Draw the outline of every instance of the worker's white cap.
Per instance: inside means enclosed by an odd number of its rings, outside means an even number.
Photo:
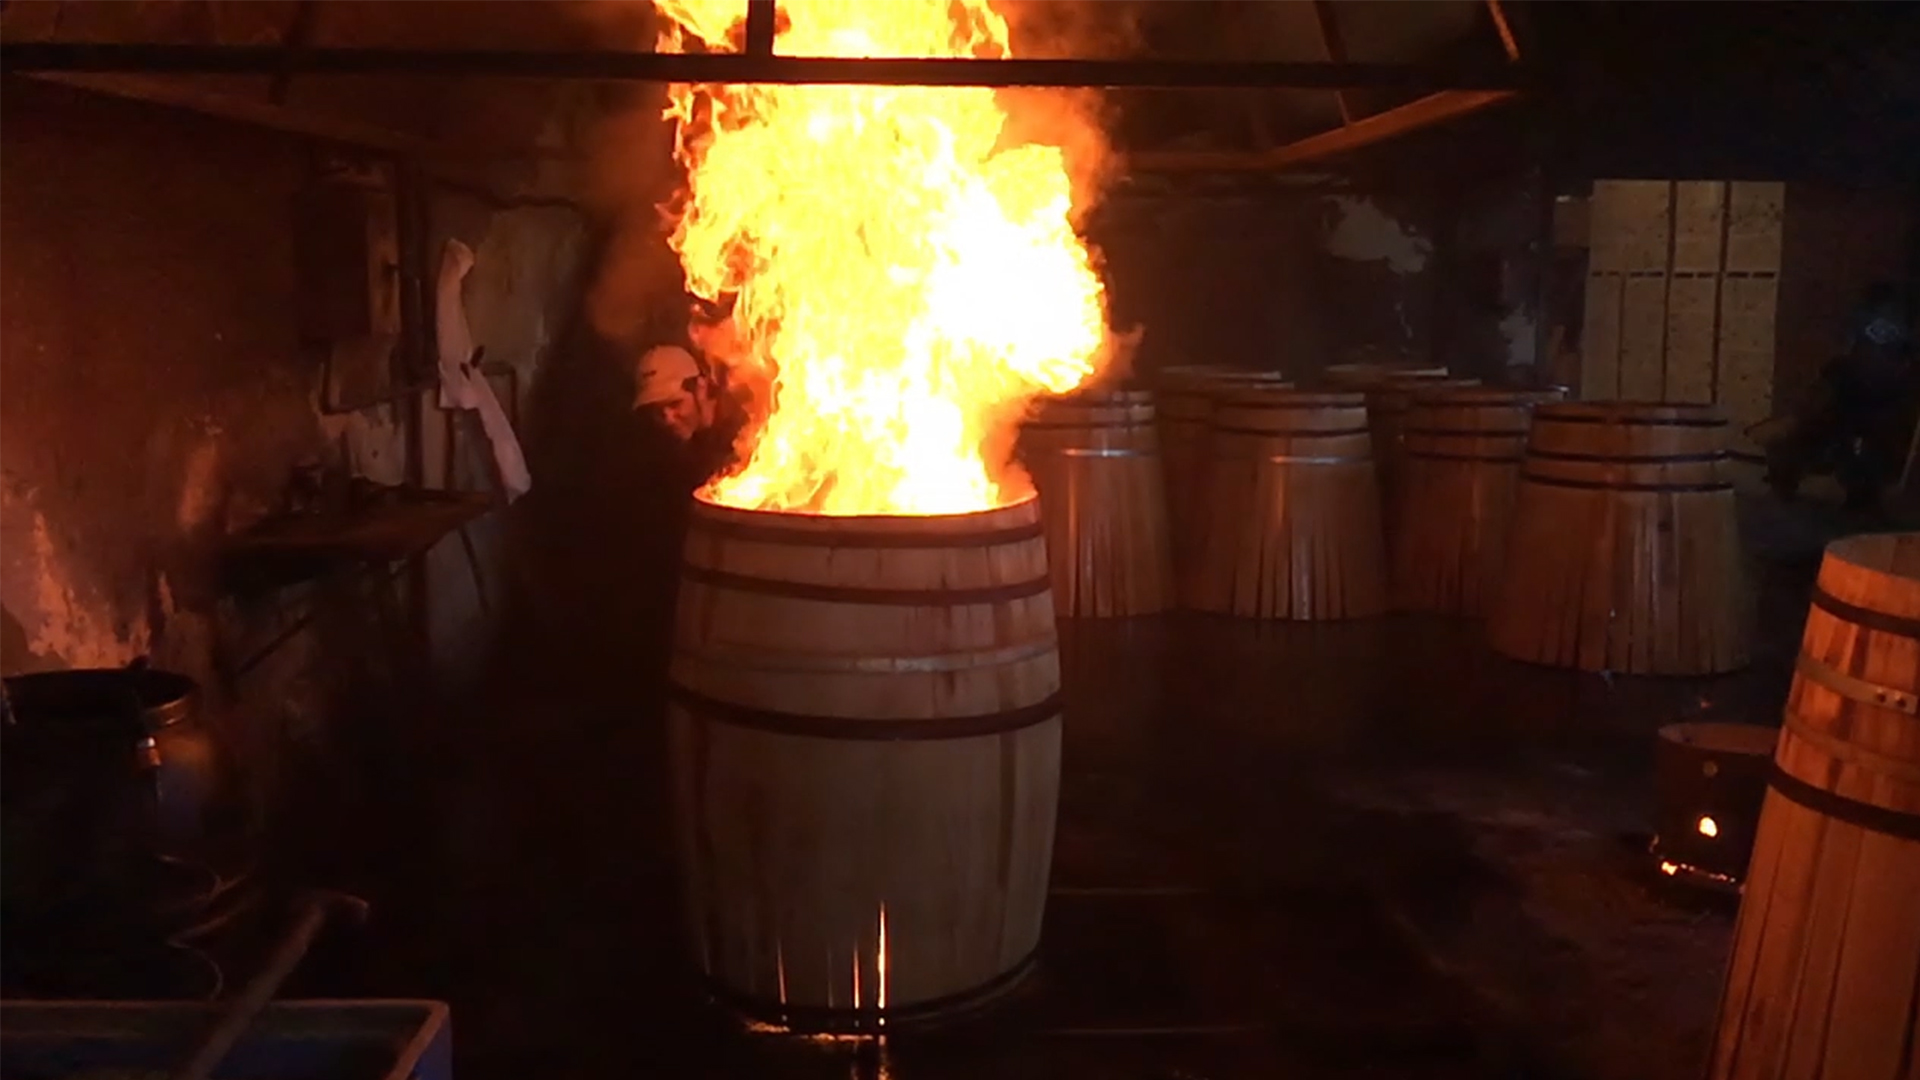
[[[692,353],[678,346],[664,345],[647,350],[637,365],[635,407],[667,402],[688,395],[701,375],[701,368]]]

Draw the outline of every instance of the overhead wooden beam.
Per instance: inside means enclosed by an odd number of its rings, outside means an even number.
[[[1128,156],[1129,169],[1140,172],[1212,171],[1217,172],[1280,171],[1380,142],[1515,98],[1513,91],[1452,91],[1433,94],[1390,110],[1359,119],[1349,125],[1263,152],[1177,152],[1136,154]]]
[[[469,146],[439,141],[350,118],[212,91],[179,80],[125,75],[95,75],[48,73],[23,77],[115,97],[185,110],[247,125],[380,152],[417,161],[432,177],[473,190],[491,190],[495,178],[480,167],[486,164],[553,156],[535,149]]]
[[[376,75],[398,77],[526,78],[548,80],[622,80],[658,82],[1015,87],[1253,88],[1296,89],[1388,88],[1431,91],[1442,89],[1519,89],[1528,74],[1507,63],[1464,68],[1405,64],[1051,59],[841,58],[600,51],[549,51],[339,48],[303,49],[290,54],[277,47],[23,42],[0,45],[0,71],[77,73]]]

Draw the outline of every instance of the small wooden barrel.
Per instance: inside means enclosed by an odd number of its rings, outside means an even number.
[[[1345,363],[1329,365],[1322,370],[1320,381],[1333,389],[1366,391],[1394,379],[1448,379],[1451,374],[1447,367],[1410,364],[1378,363],[1366,362],[1362,363]]]
[[[1406,416],[1417,393],[1476,387],[1481,384],[1475,379],[1438,378],[1419,375],[1391,375],[1366,391],[1368,418],[1376,471],[1380,482],[1383,520],[1390,550],[1397,527],[1396,522],[1401,481],[1405,471],[1405,454],[1402,437]]]
[[[1655,756],[1655,834],[1650,848],[1662,872],[1686,882],[1720,890],[1736,890],[1749,862],[1778,729],[1754,724],[1698,721],[1668,725],[1659,730]]]
[[[1043,530],[1036,498],[980,513],[921,517],[841,517],[749,511],[695,501],[685,548],[668,719],[676,834],[692,948],[718,999],[753,1018],[806,1030],[865,1030],[967,1006],[1012,985],[1028,968],[1038,943],[1054,837],[1061,737],[1059,661]]]
[[[1534,412],[1497,599],[1489,611],[1489,638],[1495,650],[1517,659],[1563,667],[1631,674],[1699,675],[1731,671],[1747,663],[1750,608],[1726,453],[1728,423],[1710,406],[1618,402],[1541,404]]]
[[[1196,524],[1200,519],[1206,470],[1206,436],[1215,397],[1241,387],[1283,387],[1290,384],[1282,373],[1211,366],[1183,366],[1163,369],[1154,375],[1157,412],[1161,430],[1161,451],[1176,573],[1190,561],[1197,542]]]
[[[1390,540],[1395,603],[1399,609],[1467,616],[1479,616],[1497,586],[1531,414],[1535,405],[1559,399],[1559,392],[1481,388],[1427,389],[1415,395],[1400,435],[1405,459]]]
[[[1141,390],[1095,392],[1045,400],[1021,432],[1021,454],[1040,495],[1057,610],[1060,615],[1100,617],[1151,614],[1167,609],[1173,602],[1172,567],[1165,488],[1152,393]]]
[[[1920,532],[1856,536],[1829,544],[1815,586],[1738,919],[1708,1075],[1715,1080],[1910,1080],[1920,1073]]]
[[[1217,401],[1208,441],[1208,474],[1200,546],[1183,579],[1187,603],[1196,609],[1255,618],[1317,620],[1363,617],[1381,613],[1386,607],[1385,567],[1381,541],[1378,495],[1362,394],[1268,389],[1236,392]]]

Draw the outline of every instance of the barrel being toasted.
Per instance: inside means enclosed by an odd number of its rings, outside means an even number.
[[[1451,377],[1450,369],[1444,366],[1429,366],[1410,363],[1370,362],[1329,364],[1321,372],[1319,381],[1330,389],[1367,391],[1392,380],[1437,380]]]
[[[1715,1080],[1912,1080],[1920,1066],[1920,751],[1920,532],[1854,536],[1829,544],[1815,585],[1748,871],[1707,1076]]]
[[[1441,388],[1437,385],[1415,393],[1398,432],[1403,460],[1394,529],[1389,532],[1395,604],[1403,610],[1470,616],[1479,615],[1498,582],[1532,410],[1561,396],[1560,392],[1468,387]]]
[[[1489,638],[1495,650],[1518,659],[1576,669],[1634,674],[1697,675],[1736,670],[1748,661],[1751,610],[1727,457],[1728,423],[1712,406],[1618,402],[1542,404],[1535,410],[1496,602],[1489,614]]]
[[[1217,401],[1208,438],[1207,475],[1198,549],[1182,580],[1187,604],[1200,610],[1257,618],[1309,620],[1354,618],[1378,614],[1386,607],[1385,571],[1377,493],[1363,394],[1266,389],[1238,391]]]
[[[669,714],[676,828],[690,939],[717,996],[741,1012],[775,1023],[814,1029],[865,1029],[965,1006],[1009,985],[1027,969],[1039,940],[1054,833],[1061,735],[1059,662],[1044,535],[1037,500],[1029,499],[982,513],[918,517],[834,517],[739,510],[696,500],[685,548]]]
[[[1021,456],[1039,492],[1058,615],[1093,617],[1144,615],[1166,610],[1173,602],[1172,567],[1165,485],[1153,395],[1145,390],[1106,390],[1043,400],[1021,431]]]

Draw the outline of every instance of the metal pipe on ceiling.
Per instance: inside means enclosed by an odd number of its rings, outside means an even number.
[[[1524,70],[1510,63],[1464,68],[1382,63],[1216,62],[1150,60],[878,58],[789,57],[768,55],[358,48],[303,49],[290,53],[277,46],[231,46],[22,42],[0,45],[0,72],[470,77],[718,83],[1206,89],[1323,89],[1394,88],[1413,91],[1519,89],[1527,80]]]

